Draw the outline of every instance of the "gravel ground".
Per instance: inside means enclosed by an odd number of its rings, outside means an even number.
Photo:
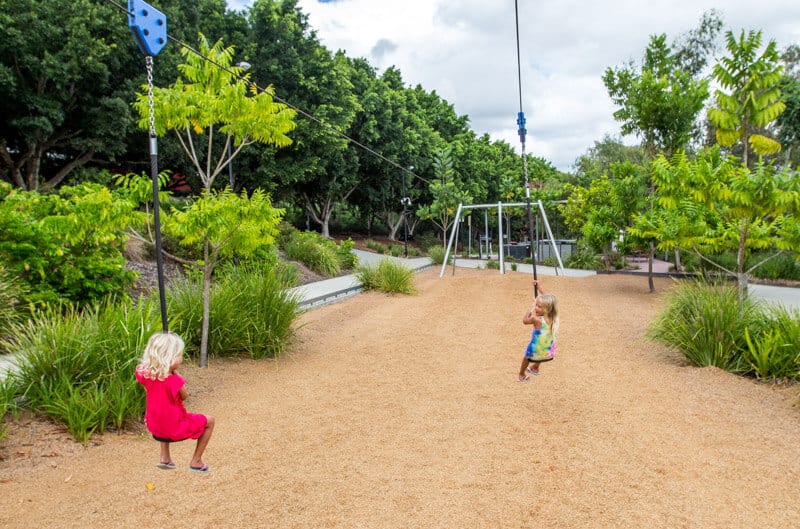
[[[0,445],[0,528],[156,527],[430,528],[800,528],[800,414],[797,387],[770,386],[719,371],[687,367],[677,356],[643,338],[648,323],[664,300],[650,293],[642,276],[546,277],[542,286],[558,296],[562,318],[557,358],[529,383],[516,383],[516,374],[530,330],[520,320],[532,299],[529,275],[470,269],[440,280],[435,269],[415,275],[418,295],[401,297],[369,292],[305,313],[298,322],[296,342],[290,353],[276,361],[212,360],[206,370],[187,364],[188,409],[215,415],[218,424],[204,459],[213,469],[205,477],[186,471],[193,443],[179,443],[172,448],[178,470],[157,470],[158,446],[139,426],[129,432],[97,436],[87,448],[74,444],[58,427],[35,421],[18,425]],[[659,293],[667,290],[672,281],[658,278]]]

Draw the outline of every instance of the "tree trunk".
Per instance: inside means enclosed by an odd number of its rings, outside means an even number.
[[[655,252],[655,246],[653,242],[650,242],[649,252],[648,259],[648,280],[649,290],[651,294],[656,292],[654,281],[653,270],[653,264]]]
[[[202,326],[200,350],[199,367],[204,368],[207,366],[207,356],[209,329],[210,307],[210,291],[212,267],[209,258],[209,241],[206,239],[204,243],[204,257],[203,280],[203,292],[202,296],[203,308]]]
[[[680,249],[676,247],[674,251],[674,255],[675,259],[674,263],[675,265],[675,271],[678,272],[683,272],[683,269],[681,261],[680,253]]]

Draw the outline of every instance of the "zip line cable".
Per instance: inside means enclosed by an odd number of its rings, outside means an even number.
[[[536,255],[534,248],[534,228],[530,194],[530,187],[527,168],[527,158],[525,148],[525,138],[526,134],[525,123],[525,118],[523,110],[522,97],[521,62],[519,28],[519,19],[518,0],[514,0],[515,12],[516,45],[517,55],[519,99],[519,111],[517,121],[519,127],[518,131],[521,143],[521,153],[525,188],[530,248],[531,248],[531,258],[534,282],[537,280]],[[538,296],[538,285],[534,284],[534,297]]]
[[[272,98],[292,109],[301,115],[376,157],[386,162],[392,166],[430,185],[430,181],[424,178],[405,167],[379,153],[371,148],[352,138],[304,110],[273,93]],[[229,73],[238,79],[247,83],[256,88],[258,92],[265,92],[266,90],[253,81],[248,80],[210,58],[205,56],[190,45],[168,34],[167,39],[186,49],[204,60]],[[135,15],[125,7],[120,5],[114,0],[106,0],[113,6],[129,15]]]

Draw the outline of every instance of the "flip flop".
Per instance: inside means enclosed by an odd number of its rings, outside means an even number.
[[[529,373],[536,376],[540,375],[540,372],[538,371],[533,370],[533,369],[529,367],[525,370]]]
[[[521,383],[530,381],[530,377],[526,376],[523,378],[518,378],[517,382],[519,382]]]
[[[176,469],[176,464],[172,461],[171,460],[167,462],[159,462],[156,466],[156,467],[161,469],[168,470]]]
[[[201,467],[197,467],[189,466],[189,470],[196,473],[209,473],[211,470],[209,466],[205,464],[204,463]]]

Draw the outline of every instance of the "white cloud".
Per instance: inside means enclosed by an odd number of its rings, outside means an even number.
[[[639,61],[651,34],[667,33],[670,41],[698,25],[704,12],[716,7],[722,14],[726,30],[763,29],[765,40],[776,39],[781,49],[792,43],[800,43],[800,3],[796,0],[763,0],[757,4],[744,0],[711,3],[701,0],[608,0],[600,3],[583,0],[552,0],[548,2],[519,2],[522,99],[528,130],[526,151],[549,160],[562,170],[569,170],[576,159],[606,134],[619,135],[619,126],[611,116],[614,110],[601,79],[605,68],[620,66],[631,59]],[[349,56],[366,57],[380,72],[393,64],[399,68],[407,85],[421,84],[427,91],[434,91],[454,105],[457,113],[469,115],[473,130],[519,147],[516,123],[519,102],[514,1],[508,0],[339,0],[331,2],[297,0],[320,39],[330,50],[345,49]],[[250,5],[250,0],[228,1],[229,6]]]

